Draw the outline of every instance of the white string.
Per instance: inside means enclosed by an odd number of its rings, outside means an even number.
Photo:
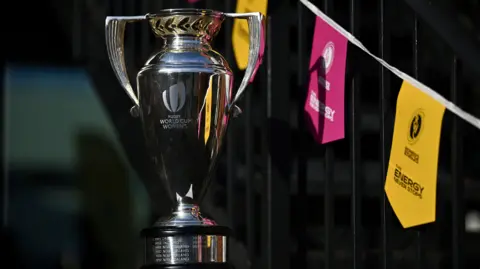
[[[401,71],[387,63],[387,62],[371,53],[360,41],[321,11],[313,4],[307,0],[299,0],[316,15],[322,19],[328,24],[351,42],[376,60],[386,68],[402,79],[409,82],[409,83],[417,88],[424,93],[428,95],[446,107],[450,111],[461,118],[468,122],[478,129],[480,129],[480,119],[479,119],[468,113],[433,90],[407,74]]]

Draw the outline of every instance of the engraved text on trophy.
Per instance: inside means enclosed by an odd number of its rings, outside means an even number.
[[[167,118],[160,119],[160,123],[164,129],[185,129],[189,126],[187,125],[192,122],[192,119],[181,118],[181,115],[177,114],[176,113],[181,111],[185,104],[186,100],[186,94],[185,85],[182,81],[178,83],[173,85],[167,90],[163,91],[162,96],[163,103],[165,107],[171,114],[166,116]]]

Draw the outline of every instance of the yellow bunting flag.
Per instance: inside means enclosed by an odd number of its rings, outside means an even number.
[[[233,28],[232,41],[233,48],[237,65],[240,70],[246,69],[248,63],[249,47],[249,37],[248,24],[246,20],[242,19],[235,19]],[[267,0],[237,0],[236,12],[239,13],[260,12],[264,15],[266,15],[268,2]]]
[[[405,228],[421,225],[435,221],[438,158],[441,128],[445,107],[428,95],[427,95],[404,80],[398,96],[392,145],[385,187],[385,192],[392,207],[401,224]]]
[[[213,76],[211,76],[209,82],[209,86],[206,93],[205,100],[205,117],[204,136],[204,141],[206,145],[210,134],[211,118],[211,114],[212,94],[212,84]]]

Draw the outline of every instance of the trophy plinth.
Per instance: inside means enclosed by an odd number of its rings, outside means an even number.
[[[147,147],[158,178],[159,184],[163,184],[175,206],[171,215],[158,221],[151,227],[142,231],[145,242],[144,268],[229,268],[227,257],[227,238],[230,234],[230,228],[216,225],[214,221],[203,217],[200,212],[198,205],[205,194],[212,176],[230,118],[241,110],[236,108],[236,104],[248,85],[252,80],[262,60],[264,47],[264,16],[259,13],[226,13],[209,10],[185,9],[167,9],[154,14],[126,17],[106,17],[106,37],[107,49],[112,66],[119,81],[135,105],[131,110],[132,115],[141,119]],[[210,42],[219,31],[222,23],[226,17],[248,20],[249,30],[249,62],[239,88],[235,93],[233,89],[233,73],[224,57],[212,48]],[[135,93],[126,72],[123,42],[126,22],[148,21],[155,36],[164,40],[163,45],[148,59],[137,75],[137,92]]]
[[[215,221],[202,217],[197,205],[185,203],[180,203],[175,211],[170,217],[161,219],[155,223],[152,227],[145,229],[141,232],[145,244],[144,263],[142,269],[147,268],[174,268],[198,267],[211,268],[231,268],[227,262],[227,239],[231,235],[231,231],[228,227],[215,225]]]

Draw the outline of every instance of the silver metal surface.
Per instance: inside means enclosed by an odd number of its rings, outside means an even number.
[[[225,236],[209,235],[187,235],[183,236],[171,236],[159,238],[148,238],[145,242],[145,258],[144,263],[145,265],[156,264],[171,264],[206,263],[223,263],[227,261],[227,239]]]
[[[174,211],[184,204],[197,205],[205,194],[231,115],[240,111],[232,109],[252,80],[263,58],[264,42],[264,16],[260,13],[224,13],[210,10],[188,9],[167,9],[157,13],[140,16],[118,17],[106,17],[106,37],[107,49],[111,64],[119,81],[137,108],[132,114],[138,114],[142,121],[148,149],[160,181],[168,188]],[[233,79],[232,72],[226,60],[210,46],[210,42],[219,31],[222,23],[226,17],[248,20],[250,47],[249,60],[244,77],[236,93],[232,91]],[[164,40],[164,45],[151,56],[137,75],[137,94],[134,93],[126,72],[123,41],[126,23],[148,20],[155,35]],[[191,225],[202,223],[196,220]]]

